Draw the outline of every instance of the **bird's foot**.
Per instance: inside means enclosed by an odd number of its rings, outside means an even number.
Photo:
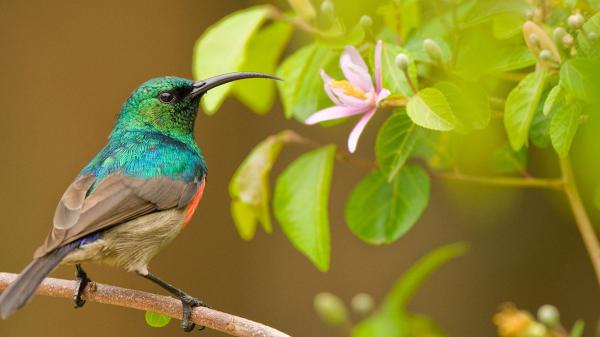
[[[191,321],[191,315],[194,307],[210,307],[202,301],[190,296],[186,294],[180,298],[182,303],[182,310],[183,312],[181,324],[182,329],[186,332],[189,332],[193,330],[196,324]],[[206,327],[202,326],[198,330],[202,330]]]
[[[76,264],[76,273],[77,281],[74,293],[73,299],[76,309],[82,307],[86,302],[82,297],[83,292],[84,292],[86,287],[91,281],[87,274],[79,264]]]

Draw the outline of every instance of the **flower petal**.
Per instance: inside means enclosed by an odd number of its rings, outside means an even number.
[[[337,88],[331,87],[330,89],[332,93],[336,98],[336,100],[341,103],[336,105],[342,105],[357,109],[361,109],[364,111],[368,110],[374,102],[371,98],[372,97],[369,93],[366,99],[359,98],[345,94],[344,90],[341,88]]]
[[[376,45],[375,47],[374,62],[375,70],[374,68],[375,74],[375,86],[376,90],[379,94],[382,88],[382,72],[381,61],[382,45],[382,41],[378,40]]]
[[[360,113],[363,111],[343,106],[333,106],[335,107],[330,107],[319,111],[313,114],[307,118],[304,122],[305,124],[312,125],[320,122],[342,118],[352,116]]]
[[[342,103],[334,93],[331,88],[330,83],[332,82],[332,78],[322,69],[321,68],[320,73],[324,83],[324,89],[329,98],[332,100],[335,105],[343,105]]]
[[[359,138],[367,124],[377,110],[378,109],[374,108],[373,109],[364,114],[362,118],[360,119],[351,132],[348,139],[348,148],[351,153],[354,153],[356,149]]]
[[[376,101],[378,103],[382,100],[386,98],[391,95],[391,93],[388,89],[384,88],[382,88],[379,92],[377,96]]]
[[[366,92],[373,91],[373,85],[371,76],[370,76],[368,67],[355,48],[349,45],[342,54],[340,58],[340,67],[348,81],[362,90]]]

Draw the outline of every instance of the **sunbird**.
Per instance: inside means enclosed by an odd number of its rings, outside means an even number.
[[[65,191],[56,208],[51,230],[44,243],[35,251],[33,260],[0,296],[0,318],[5,319],[27,303],[45,277],[60,264],[75,264],[77,280],[73,298],[77,309],[85,304],[82,293],[91,281],[80,264],[89,262],[119,267],[148,279],[165,289],[181,300],[183,312],[181,326],[186,331],[192,331],[195,325],[190,319],[193,307],[206,306],[203,302],[191,296],[148,271],[148,263],[159,251],[173,240],[190,221],[202,197],[206,182],[207,166],[194,137],[194,127],[200,100],[208,90],[229,82],[249,78],[280,79],[271,75],[248,72],[239,72],[215,76],[198,82],[178,77],[161,77],[149,80],[136,89],[122,106],[106,145],[79,174]]]

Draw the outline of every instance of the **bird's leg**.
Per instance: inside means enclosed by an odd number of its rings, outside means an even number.
[[[73,300],[75,304],[75,308],[80,308],[87,302],[81,297],[86,287],[91,281],[87,274],[81,266],[80,264],[76,264],[76,273],[77,281],[74,293]]]
[[[193,297],[165,281],[161,279],[155,275],[149,272],[145,274],[138,272],[139,275],[154,282],[180,299],[182,303],[182,309],[183,315],[181,323],[181,326],[184,331],[189,332],[194,329],[195,325],[191,320],[192,309],[199,306],[208,307],[204,302]],[[200,330],[204,329],[204,327],[201,327]]]

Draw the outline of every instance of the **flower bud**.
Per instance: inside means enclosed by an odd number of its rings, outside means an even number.
[[[549,305],[544,305],[539,308],[537,312],[537,316],[538,320],[547,326],[551,328],[556,327],[560,325],[560,315],[558,310],[555,306]]]
[[[359,314],[365,315],[372,311],[374,307],[374,300],[371,295],[364,293],[359,293],[353,297],[351,302],[351,306],[354,311]]]
[[[579,29],[583,24],[585,20],[583,16],[579,13],[575,13],[575,14],[570,15],[567,20],[567,23],[570,28],[575,29]]]
[[[532,322],[525,330],[520,336],[527,337],[545,337],[549,336],[548,331],[548,329],[543,324],[536,322]]]
[[[332,326],[340,326],[344,324],[348,321],[348,312],[346,307],[342,301],[336,296],[330,293],[323,292],[316,295],[314,299],[314,307],[317,314],[324,322]]]
[[[552,60],[552,56],[549,50],[544,49],[542,50],[541,50],[539,54],[539,58],[544,61],[550,61]]]
[[[363,15],[360,19],[359,24],[365,29],[372,27],[373,23],[373,21],[371,17],[367,15]]]
[[[331,0],[326,0],[322,2],[321,7],[321,11],[324,15],[329,16],[333,16],[334,14],[334,6]]]
[[[562,39],[567,33],[565,29],[561,27],[558,27],[554,29],[553,33],[553,37],[555,41],[561,41]]]
[[[538,36],[536,34],[532,33],[531,33],[528,38],[530,43],[533,45],[538,46],[540,42]]]
[[[441,63],[442,59],[442,53],[441,49],[437,43],[433,40],[428,38],[423,41],[423,47],[425,51],[431,60],[437,63]]]
[[[592,31],[587,34],[588,39],[593,41],[594,40],[598,39],[599,36],[597,32]]]
[[[562,39],[562,43],[565,48],[569,48],[573,46],[574,42],[574,39],[572,35],[570,34],[566,34]]]
[[[397,55],[395,59],[395,62],[398,67],[404,71],[408,70],[409,66],[409,59],[407,55],[403,53],[401,53]]]

